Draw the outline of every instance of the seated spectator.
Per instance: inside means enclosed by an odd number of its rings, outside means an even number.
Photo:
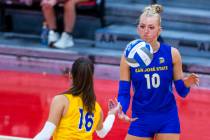
[[[63,49],[68,48],[74,46],[74,42],[73,40],[72,33],[75,22],[76,13],[75,8],[76,8],[76,4],[81,1],[86,1],[84,0],[66,0],[62,1],[58,0],[42,0],[41,4],[43,13],[47,24],[49,29],[48,41],[48,45],[51,47],[53,47]],[[64,30],[62,33],[60,39],[59,37],[56,21],[55,11],[54,10],[54,6],[59,2],[63,2],[64,4]]]

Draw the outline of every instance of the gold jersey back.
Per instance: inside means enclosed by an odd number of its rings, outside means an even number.
[[[98,124],[100,119],[100,115],[101,109],[100,105],[96,102],[95,107],[95,111],[92,113],[88,112],[84,109],[82,99],[78,96],[74,96],[71,94],[63,94],[68,98],[69,102],[69,106],[65,116],[62,117],[58,126],[55,131],[53,136],[53,140],[92,140],[92,136]]]

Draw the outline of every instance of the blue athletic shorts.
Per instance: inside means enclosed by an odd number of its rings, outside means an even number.
[[[180,133],[180,125],[177,108],[175,106],[174,108],[166,112],[156,113],[146,113],[139,115],[139,114],[137,115],[133,113],[132,116],[133,118],[138,117],[138,119],[130,124],[129,131],[128,129],[128,134],[139,137],[154,137],[155,134],[160,133]]]

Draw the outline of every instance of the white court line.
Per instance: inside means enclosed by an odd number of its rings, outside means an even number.
[[[0,135],[0,140],[32,140],[32,138],[29,138],[17,137],[8,136]]]

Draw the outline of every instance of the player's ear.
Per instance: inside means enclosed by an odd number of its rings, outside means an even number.
[[[160,25],[158,35],[159,37],[162,31],[162,27]]]

